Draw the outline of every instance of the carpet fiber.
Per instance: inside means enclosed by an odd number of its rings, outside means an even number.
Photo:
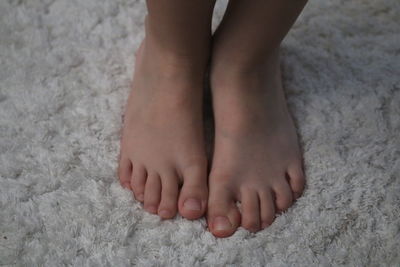
[[[304,196],[266,230],[253,235],[241,228],[229,239],[216,239],[207,231],[205,220],[191,221],[178,217],[174,220],[160,221],[157,216],[147,214],[127,190],[120,188],[116,174],[122,112],[128,92],[134,65],[134,52],[143,37],[144,1],[121,0],[0,0],[0,266],[301,266],[399,266],[400,228],[400,28],[400,4],[398,0],[311,0],[283,43],[282,60],[285,87],[290,109],[297,124],[304,153],[307,183]],[[221,17],[225,4],[221,2],[216,9],[215,24]]]

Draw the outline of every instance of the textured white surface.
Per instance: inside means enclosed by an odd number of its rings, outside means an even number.
[[[398,266],[400,239],[400,137],[400,5],[398,0],[312,0],[284,42],[283,67],[290,108],[298,125],[304,151],[308,183],[304,196],[269,228],[254,235],[241,229],[230,239],[216,239],[207,231],[204,219],[192,222],[179,218],[162,222],[155,216],[146,214],[128,191],[123,190],[117,181],[116,172],[121,116],[133,70],[134,52],[143,36],[144,1],[125,0],[0,0],[0,266],[129,266],[133,264],[140,266],[316,266],[344,265],[351,266]],[[223,5],[217,6],[217,19],[222,15]]]

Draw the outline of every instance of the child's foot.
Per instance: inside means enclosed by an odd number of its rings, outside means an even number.
[[[295,199],[299,197],[303,191],[305,180],[303,173],[301,155],[297,140],[295,127],[288,112],[282,86],[278,52],[274,52],[264,63],[250,65],[235,64],[235,59],[228,63],[219,60],[218,54],[213,56],[214,62],[212,66],[211,81],[216,128],[215,133],[215,146],[212,167],[209,182],[208,224],[211,231],[215,236],[224,237],[232,235],[240,224],[245,228],[253,232],[263,229],[273,222],[276,212],[283,211],[290,207]],[[241,217],[235,202],[241,201]]]
[[[135,198],[144,203],[144,207],[149,213],[157,214],[164,219],[175,217],[177,209],[183,217],[190,219],[196,219],[202,216],[205,212],[208,194],[207,185],[207,161],[204,147],[202,117],[203,70],[197,68],[189,59],[181,58],[162,50],[156,43],[146,39],[141,46],[137,54],[133,84],[132,89],[125,112],[123,134],[121,144],[119,175],[122,185],[133,190]],[[179,186],[183,183],[182,189],[179,194]]]

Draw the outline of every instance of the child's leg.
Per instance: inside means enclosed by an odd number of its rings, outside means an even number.
[[[136,199],[143,202],[146,210],[152,213],[157,213],[163,218],[174,218],[178,208],[181,215],[189,219],[195,219],[204,215],[208,195],[207,182],[207,163],[204,146],[202,116],[203,78],[209,55],[211,36],[211,17],[214,4],[214,0],[147,0],[149,13],[146,19],[146,36],[137,54],[132,89],[125,112],[124,125],[121,147],[119,174],[121,182],[124,186],[132,189]],[[179,194],[179,186],[182,182],[183,186]]]
[[[275,216],[275,212],[285,210],[292,205],[293,200],[301,195],[304,185],[301,154],[298,144],[295,127],[288,112],[282,86],[279,64],[279,45],[305,4],[306,0],[267,0],[239,1],[231,0],[224,18],[213,40],[211,79],[216,128],[214,154],[209,183],[208,219],[210,230],[217,236],[230,236],[242,222],[242,226],[252,231],[257,231],[271,224]],[[241,217],[234,202],[241,201]]]

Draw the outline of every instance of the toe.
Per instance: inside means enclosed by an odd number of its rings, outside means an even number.
[[[203,216],[205,212],[207,205],[208,191],[207,187],[207,183],[206,168],[193,168],[183,173],[184,179],[183,186],[179,198],[179,213],[184,217],[191,220],[197,219]]]
[[[121,185],[126,188],[131,189],[130,180],[131,182],[132,168],[132,164],[130,160],[128,158],[121,156],[120,158],[118,170],[118,174],[120,181]]]
[[[267,189],[259,191],[260,207],[261,221],[261,225],[262,229],[266,228],[267,226],[271,225],[275,217],[275,207],[273,199],[273,196],[270,188],[267,188]]]
[[[304,189],[305,183],[305,178],[303,170],[300,163],[288,169],[287,173],[289,177],[289,182],[291,189],[292,190],[294,199],[296,199],[300,197]]]
[[[292,204],[293,199],[293,195],[291,189],[289,185],[286,181],[282,179],[282,181],[273,186],[274,191],[275,195],[276,208],[277,212],[281,212],[287,210]]]
[[[161,194],[161,200],[158,209],[158,213],[160,217],[164,219],[168,219],[173,218],[176,214],[177,210],[178,188],[178,177],[173,173],[166,173],[161,176],[161,187],[162,185]]]
[[[139,164],[134,166],[133,167],[133,168],[131,180],[131,187],[134,194],[136,200],[142,202],[144,201],[144,197],[145,187],[147,176],[147,172],[144,166]]]
[[[213,188],[210,185],[210,196],[208,206],[207,219],[209,228],[213,235],[217,237],[227,237],[232,235],[240,225],[240,214],[235,202],[233,195],[231,192],[224,188]]]
[[[145,187],[144,200],[144,208],[149,212],[155,214],[157,213],[158,208],[161,196],[161,183],[159,175],[155,173],[149,175],[147,179]]]
[[[241,191],[241,195],[242,223],[242,227],[252,232],[256,232],[260,230],[260,207],[259,203],[258,194],[255,190],[249,189],[245,189]]]

